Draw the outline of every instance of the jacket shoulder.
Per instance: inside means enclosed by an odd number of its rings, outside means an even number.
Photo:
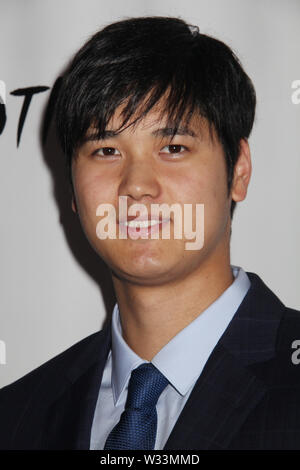
[[[274,357],[267,361],[260,364],[254,364],[254,370],[262,381],[266,383],[271,390],[276,390],[284,396],[295,393],[299,396],[300,388],[300,311],[284,306],[280,323],[278,329],[276,339],[275,352]]]
[[[55,395],[55,387],[61,377],[82,359],[86,350],[89,350],[95,343],[99,344],[103,330],[101,330],[86,337],[25,375],[12,383],[0,389],[0,441],[5,443],[5,436],[8,430],[13,430],[27,409],[34,400],[49,399]],[[5,424],[5,429],[2,429],[1,422]]]
[[[0,389],[1,402],[6,395],[11,394],[16,394],[20,390],[23,394],[28,387],[32,392],[32,386],[43,378],[43,376],[51,374],[51,372],[57,373],[57,371],[64,368],[73,361],[76,360],[76,356],[79,356],[84,348],[88,344],[99,335],[98,331],[81,340],[55,356],[23,376],[10,384],[7,385]]]
[[[278,333],[276,350],[277,349],[279,353],[284,353],[288,350],[294,349],[296,346],[296,342],[299,342],[298,347],[300,347],[300,311],[292,308],[285,307]]]

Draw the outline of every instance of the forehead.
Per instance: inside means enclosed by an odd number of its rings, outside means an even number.
[[[156,137],[171,137],[177,135],[182,135],[202,139],[208,138],[213,141],[215,135],[213,126],[210,126],[208,120],[197,111],[190,113],[188,109],[179,120],[177,115],[172,116],[164,101],[160,100],[147,113],[143,115],[144,109],[140,107],[132,114],[125,123],[126,111],[126,103],[116,108],[112,116],[108,121],[105,128],[104,134],[102,138],[114,137],[119,134],[134,133],[137,131],[147,131]],[[89,136],[97,134],[97,125],[91,125],[86,135]]]

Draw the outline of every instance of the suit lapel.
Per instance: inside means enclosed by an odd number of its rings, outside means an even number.
[[[196,383],[163,449],[218,449],[227,448],[231,441],[256,405],[262,400],[268,388],[261,379],[257,377],[249,365],[270,360],[275,354],[276,335],[282,314],[284,306],[280,301],[268,288],[258,276],[253,273],[247,273],[251,281],[251,286],[241,305],[214,349]]]
[[[241,366],[237,359],[233,356],[219,343],[206,365],[194,387],[189,398],[166,443],[164,449],[211,449],[226,448],[232,438],[236,433],[250,412],[265,394],[266,386],[261,382],[245,368]]]

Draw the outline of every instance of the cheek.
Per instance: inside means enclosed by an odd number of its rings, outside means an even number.
[[[114,196],[112,193],[114,186],[108,179],[108,178],[101,175],[84,171],[74,173],[74,179],[73,179],[77,205],[79,218],[80,218],[81,224],[87,236],[92,241],[96,235],[96,228],[99,221],[99,217],[97,214],[97,209],[100,204],[107,203],[114,204]]]
[[[113,187],[110,183],[107,178],[100,174],[95,174],[91,172],[77,170],[79,171],[74,172],[74,185],[76,197],[79,206],[85,213],[89,212],[89,213],[93,212],[96,216],[96,209],[100,203],[108,203],[112,201],[111,193]]]
[[[220,187],[220,182],[217,184],[210,178],[208,172],[201,170],[195,170],[181,174],[175,178],[170,179],[164,186],[172,188],[172,195],[174,200],[183,203],[208,203],[212,200],[217,200],[218,196],[218,187]]]
[[[201,168],[194,168],[190,171],[184,172],[168,182],[172,188],[172,200],[177,201],[182,204],[193,204],[193,214],[195,214],[195,204],[204,204],[204,213],[205,227],[208,234],[217,230],[217,226],[223,227],[226,222],[229,211],[229,207],[227,193],[227,184],[226,167],[222,165],[202,165]]]

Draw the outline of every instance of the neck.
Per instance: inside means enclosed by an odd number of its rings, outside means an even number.
[[[231,285],[234,279],[230,265],[229,253],[221,259],[219,257],[216,263],[209,262],[203,263],[198,269],[179,281],[161,285],[151,286],[141,286],[113,276],[113,281],[120,313],[123,337],[131,349],[142,358],[151,361],[154,356],[178,333],[195,319]]]

